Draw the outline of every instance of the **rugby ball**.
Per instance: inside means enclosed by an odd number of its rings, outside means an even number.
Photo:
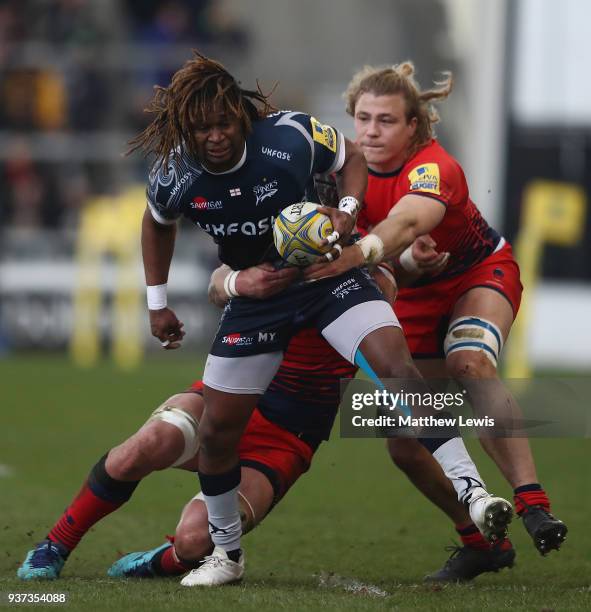
[[[274,242],[277,250],[283,259],[293,265],[303,267],[310,265],[317,257],[331,250],[331,245],[321,245],[321,241],[329,236],[333,231],[333,227],[329,217],[316,211],[320,204],[309,202],[298,202],[283,209],[274,222]]]

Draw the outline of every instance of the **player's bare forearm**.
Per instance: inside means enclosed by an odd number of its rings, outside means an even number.
[[[414,241],[419,234],[418,229],[417,217],[411,212],[403,212],[398,214],[392,214],[374,227],[371,233],[376,235],[382,240],[384,252],[383,259],[391,259],[396,257]]]
[[[142,220],[142,235],[141,240],[143,261],[147,286],[160,285],[166,283],[168,279],[168,275],[173,254],[176,235],[176,224],[164,225],[157,223],[153,218],[147,207]]]
[[[396,204],[387,217],[373,228],[371,233],[376,235],[383,241],[383,258],[394,258],[398,256],[420,236],[429,233],[441,222],[445,213],[445,206],[440,202],[434,199],[419,195],[410,194],[405,196]]]
[[[345,138],[345,161],[342,168],[336,177],[338,193],[341,198],[345,196],[354,196],[360,203],[364,200],[368,179],[368,173],[366,160],[361,150],[356,144]]]

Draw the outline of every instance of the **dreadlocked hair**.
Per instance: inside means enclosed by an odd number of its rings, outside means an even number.
[[[444,72],[444,80],[436,82],[434,89],[422,90],[414,78],[415,68],[413,62],[407,61],[393,66],[378,68],[370,66],[366,66],[354,75],[343,96],[346,102],[346,110],[349,115],[354,116],[356,104],[362,94],[370,93],[376,96],[400,94],[404,97],[406,104],[406,118],[408,123],[415,116],[417,120],[417,127],[410,145],[409,155],[412,156],[419,149],[430,141],[434,134],[432,125],[439,121],[439,115],[432,103],[444,100],[450,95],[453,85],[453,77],[451,72]]]
[[[252,122],[264,117],[276,110],[268,101],[273,90],[268,94],[263,93],[258,83],[256,90],[244,90],[222,64],[194,51],[194,57],[186,62],[183,67],[174,74],[168,87],[154,86],[155,93],[144,112],[155,115],[150,124],[137,136],[129,142],[128,155],[139,149],[143,150],[145,156],[155,156],[159,166],[168,164],[171,156],[178,158],[184,150],[195,157],[196,149],[193,133],[196,125],[206,121],[207,116],[214,110],[238,118],[246,135],[252,130]]]

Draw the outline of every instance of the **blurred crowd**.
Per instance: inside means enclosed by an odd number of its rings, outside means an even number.
[[[115,192],[134,179],[143,180],[145,169],[140,159],[130,160],[122,157],[128,138],[143,126],[146,120],[143,110],[155,84],[167,85],[171,75],[190,54],[192,47],[207,51],[211,46],[241,52],[248,43],[247,33],[238,25],[228,20],[223,11],[223,3],[210,0],[72,0],[0,0],[0,228],[33,229],[72,226],[81,207],[92,197]]]

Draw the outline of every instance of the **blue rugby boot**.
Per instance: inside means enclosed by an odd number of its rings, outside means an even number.
[[[107,572],[109,577],[118,578],[130,577],[143,578],[151,578],[158,575],[153,566],[153,562],[155,558],[159,558],[165,550],[173,545],[169,542],[149,551],[137,552],[133,552],[126,555],[114,562]]]
[[[47,539],[36,545],[33,550],[29,551],[22,565],[18,568],[17,573],[18,578],[28,581],[37,580],[54,580],[58,578],[69,552],[58,544],[48,539]]]

